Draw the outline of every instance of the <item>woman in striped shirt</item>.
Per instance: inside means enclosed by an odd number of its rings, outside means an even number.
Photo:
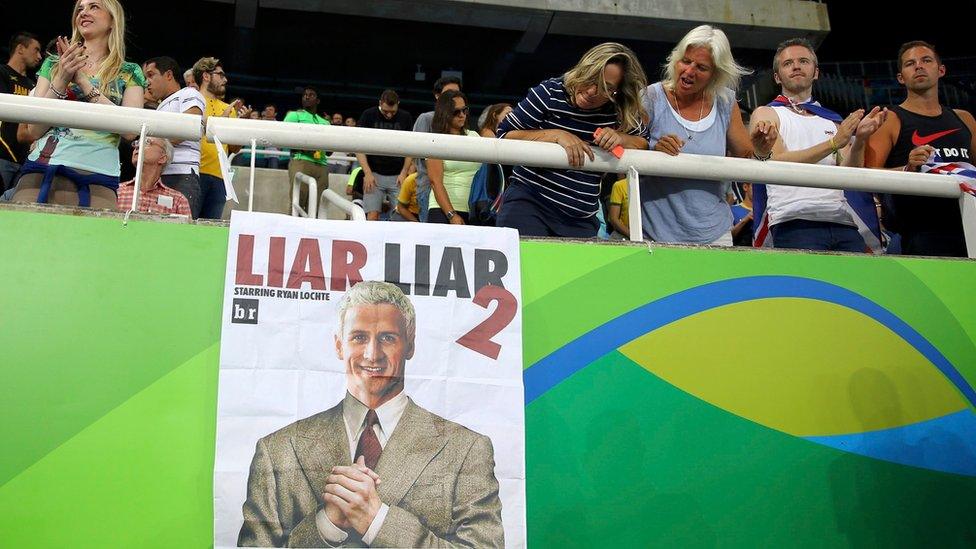
[[[500,125],[496,134],[501,138],[557,143],[565,149],[570,165],[575,168],[582,167],[586,158],[594,159],[593,146],[609,151],[618,146],[633,149],[648,149],[646,115],[640,101],[640,94],[646,85],[646,76],[634,52],[618,43],[603,43],[588,51],[577,65],[560,77],[549,79],[534,87]],[[591,238],[597,235],[601,173],[571,169],[556,169],[516,166],[513,172],[498,219],[498,225],[515,228],[524,236],[549,236]],[[599,137],[593,137],[597,129],[602,129]]]

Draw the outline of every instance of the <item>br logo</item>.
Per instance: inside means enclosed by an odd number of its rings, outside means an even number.
[[[259,303],[257,299],[233,299],[232,323],[251,324],[258,324],[258,315]]]

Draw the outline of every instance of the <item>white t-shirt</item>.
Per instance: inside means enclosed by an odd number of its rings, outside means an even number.
[[[187,140],[174,145],[174,157],[164,171],[162,175],[199,173],[200,155],[200,140]],[[186,87],[174,93],[162,101],[157,107],[157,111],[183,113],[194,107],[200,108],[201,113],[206,112],[206,102],[202,95],[197,89]]]
[[[767,209],[770,225],[798,219],[823,222],[830,222],[856,226],[844,196],[843,190],[767,185]],[[817,116],[807,116],[799,114],[787,107],[773,107],[780,121],[779,132],[787,149],[793,151],[806,149],[828,140],[836,134],[837,125],[833,122]],[[836,160],[832,154],[817,162],[822,165],[836,165]]]

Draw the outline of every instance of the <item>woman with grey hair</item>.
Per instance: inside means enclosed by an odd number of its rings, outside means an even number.
[[[653,149],[671,155],[682,153],[705,155],[745,157],[768,154],[775,139],[767,126],[758,127],[751,137],[747,132],[735,96],[741,77],[751,72],[735,63],[725,32],[707,25],[702,25],[693,29],[683,37],[671,52],[663,69],[663,80],[648,87],[641,100],[650,117],[649,130]],[[644,176],[640,182],[645,236],[659,242],[706,244],[732,246],[732,213],[726,200],[722,182],[705,180]]]

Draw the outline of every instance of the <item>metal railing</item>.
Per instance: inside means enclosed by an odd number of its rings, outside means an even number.
[[[258,155],[273,156],[290,157],[292,153],[291,151],[284,151],[276,149],[257,149],[253,152]],[[353,156],[336,154],[332,154],[328,156],[329,161],[350,165],[358,160]],[[238,156],[242,154],[250,154],[251,153],[250,149],[243,149],[229,155],[229,161],[232,162]]]
[[[301,172],[296,172],[294,178],[292,185],[292,216],[300,217],[317,218],[317,212],[318,202],[314,199],[318,194],[318,188],[317,181],[313,178]],[[308,201],[304,209],[300,204],[300,190],[302,185],[308,186]]]
[[[675,157],[653,151],[626,150],[620,159],[598,149],[595,160],[587,160],[579,170],[628,174],[631,168],[640,175],[730,181],[743,181],[793,186],[954,198],[960,201],[969,256],[976,257],[976,198],[961,190],[958,179],[951,176],[781,162],[760,162],[748,159],[682,154]],[[465,136],[334,126],[302,125],[300,129],[291,123],[210,117],[205,122],[205,135],[231,145],[272,146],[311,150],[339,150],[370,154],[432,158],[564,169],[570,168],[564,149],[557,144],[503,139],[475,139]],[[31,122],[133,134],[144,129],[147,135],[188,139],[201,128],[199,116],[8,95],[0,95],[0,119],[12,122]],[[639,201],[639,189],[632,177],[630,201]]]
[[[335,205],[354,221],[366,221],[367,217],[362,207],[343,197],[331,189],[326,188],[320,195],[318,205],[318,210],[319,218],[324,218],[325,207],[329,204]]]

